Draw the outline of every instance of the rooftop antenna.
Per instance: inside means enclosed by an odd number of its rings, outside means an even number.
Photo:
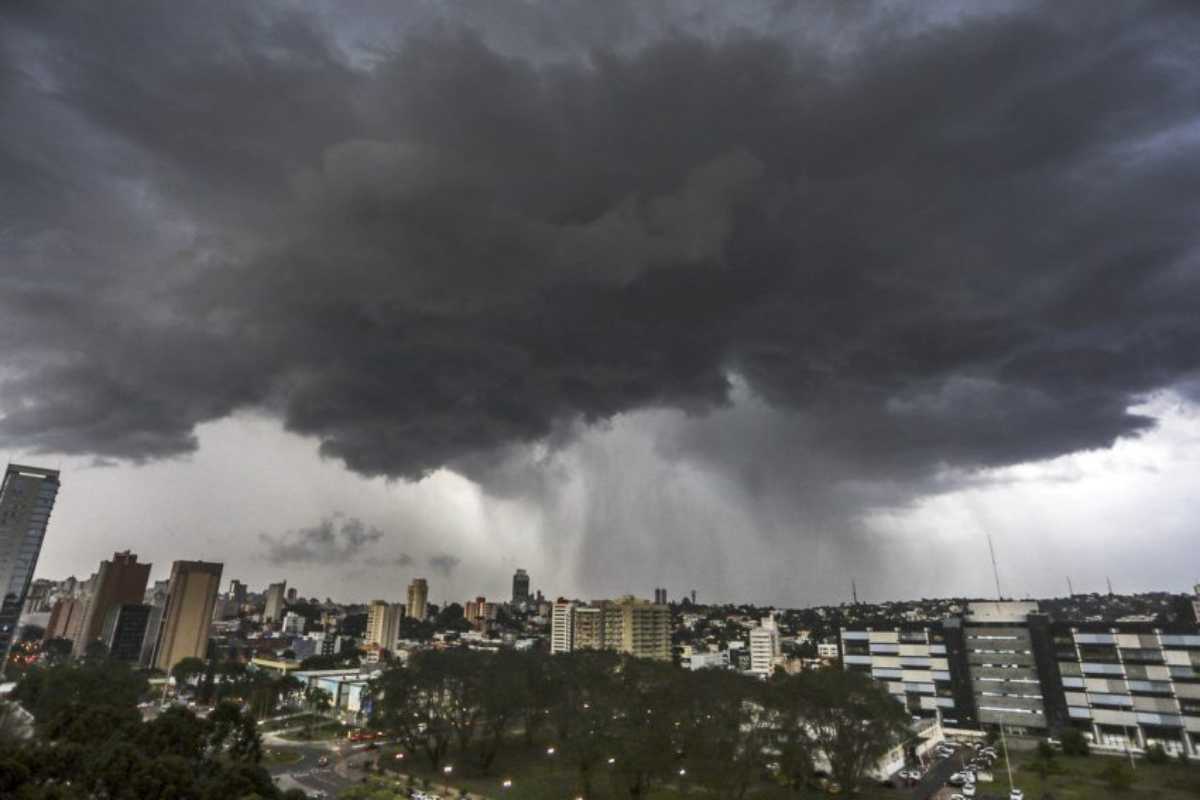
[[[1110,578],[1106,575],[1106,582],[1109,596],[1112,596],[1114,594],[1113,589]]]
[[[995,555],[994,548],[990,533],[985,532],[989,549],[996,587],[997,595],[997,600],[1003,600],[1002,595],[1000,582],[997,563]]]
[[[858,605],[858,601],[855,581],[852,577],[852,601],[853,605]]]
[[[1068,585],[1069,593],[1069,597],[1073,597],[1074,595],[1073,587],[1069,575],[1067,575],[1066,580]]]

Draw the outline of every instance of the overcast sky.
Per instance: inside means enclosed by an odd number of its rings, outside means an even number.
[[[226,579],[287,580],[307,596],[399,599],[412,576],[429,577],[433,600],[505,595],[518,565],[550,596],[697,591],[700,598],[800,605],[847,600],[852,577],[865,600],[995,592],[986,539],[994,540],[1004,594],[1062,594],[1069,573],[1077,590],[1187,590],[1200,574],[1200,8],[1189,2],[964,3],[773,0],[758,2],[454,0],[416,3],[9,3],[0,14],[0,455],[65,470],[38,576],[86,575],[115,549],[132,548],[163,577],[174,558],[224,560]]]

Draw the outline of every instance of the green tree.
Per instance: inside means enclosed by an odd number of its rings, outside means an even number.
[[[530,704],[530,690],[526,678],[528,655],[505,650],[491,657],[491,664],[480,673],[481,734],[478,746],[478,765],[485,774],[492,766],[506,733],[518,717],[523,714]]]
[[[389,668],[371,682],[369,691],[373,699],[371,721],[373,727],[387,731],[396,737],[408,751],[423,753],[433,770],[439,769],[448,752],[455,733],[451,718],[454,696],[453,681],[440,671],[441,661],[439,651],[421,651],[413,654],[406,666]]]
[[[1145,751],[1145,760],[1149,763],[1159,765],[1168,763],[1171,759],[1161,744],[1156,743],[1148,746]]]
[[[815,749],[823,753],[829,763],[832,776],[847,793],[855,792],[867,771],[906,734],[909,720],[903,706],[895,701],[886,691],[868,677],[859,673],[833,669],[826,669],[802,674],[806,685],[807,718],[811,727]]]
[[[1073,756],[1087,756],[1090,752],[1090,748],[1089,743],[1086,737],[1079,729],[1072,727],[1066,727],[1061,730],[1059,735],[1060,745],[1064,755]]]
[[[770,687],[759,680],[726,670],[704,670],[680,674],[685,716],[680,722],[686,771],[697,783],[711,790],[718,800],[742,800],[750,788],[760,777],[765,767],[764,751],[772,741],[774,729],[771,709],[766,700]]]
[[[69,660],[73,650],[73,644],[71,640],[59,637],[46,640],[42,646],[42,658],[49,665],[61,664]]]
[[[771,730],[772,749],[778,753],[779,778],[790,790],[799,790],[807,783],[813,773],[813,758],[815,746],[810,727],[807,723],[809,696],[807,683],[803,675],[774,677],[769,681],[766,699],[767,707],[771,714]]]
[[[205,660],[194,657],[188,657],[181,660],[171,668],[170,673],[176,684],[177,691],[189,683],[195,678],[204,674],[207,668]]]
[[[1133,772],[1125,760],[1109,759],[1108,762],[1100,772],[1100,777],[1109,788],[1115,791],[1126,791],[1133,785]]]
[[[675,722],[682,723],[681,710],[684,698],[677,680],[677,671],[671,664],[628,657],[620,664],[612,713],[614,762],[610,769],[615,785],[633,800],[649,796],[657,786],[676,775],[682,764],[681,732]]]

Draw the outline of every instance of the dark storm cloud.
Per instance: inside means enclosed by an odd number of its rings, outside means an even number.
[[[453,555],[442,553],[430,557],[428,561],[430,568],[448,578],[461,562],[461,559]]]
[[[371,545],[383,538],[383,532],[379,528],[366,526],[359,518],[334,515],[321,520],[317,525],[292,531],[276,536],[265,534],[259,535],[265,550],[264,556],[271,564],[301,563],[342,564],[354,560],[369,550]]]
[[[766,3],[745,11],[745,25],[718,15],[698,20],[663,2],[652,15],[618,3],[609,14],[549,3],[538,17],[536,54],[482,4],[449,4],[441,20],[397,19],[332,31],[327,15],[244,10],[240,5],[195,15],[83,5],[10,14],[4,33],[0,157],[13,224],[0,240],[7,269],[0,276],[0,439],[23,448],[152,459],[194,448],[194,426],[244,408],[267,409],[360,473],[416,478],[449,464],[510,492],[503,454],[642,408],[674,407],[702,415],[727,406],[735,378],[765,403],[762,414],[722,431],[698,424],[663,440],[667,452],[728,465],[748,486],[784,475],[813,492],[836,483],[917,484],[943,469],[1009,464],[1112,443],[1151,424],[1126,409],[1145,393],[1191,379],[1200,365],[1196,212],[1199,187],[1200,20],[1185,3],[1052,3],[940,20],[881,14],[876,4]],[[403,31],[403,40],[354,48],[366,29]]]

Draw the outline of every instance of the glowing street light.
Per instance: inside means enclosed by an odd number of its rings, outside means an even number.
[[[395,759],[399,760],[403,760],[405,758],[405,754],[401,752],[395,754]]]
[[[614,758],[616,757],[609,757],[606,762],[610,765],[614,764],[616,759]]]
[[[453,770],[453,765],[445,765],[442,770],[444,774],[451,774]]]
[[[686,774],[686,769],[684,768],[680,768],[678,772],[679,776],[685,776]]]
[[[547,747],[546,751],[547,755],[554,755],[556,751],[555,747],[551,746]]]
[[[511,788],[513,783],[511,779],[506,779],[502,781],[502,786],[505,790]]]

